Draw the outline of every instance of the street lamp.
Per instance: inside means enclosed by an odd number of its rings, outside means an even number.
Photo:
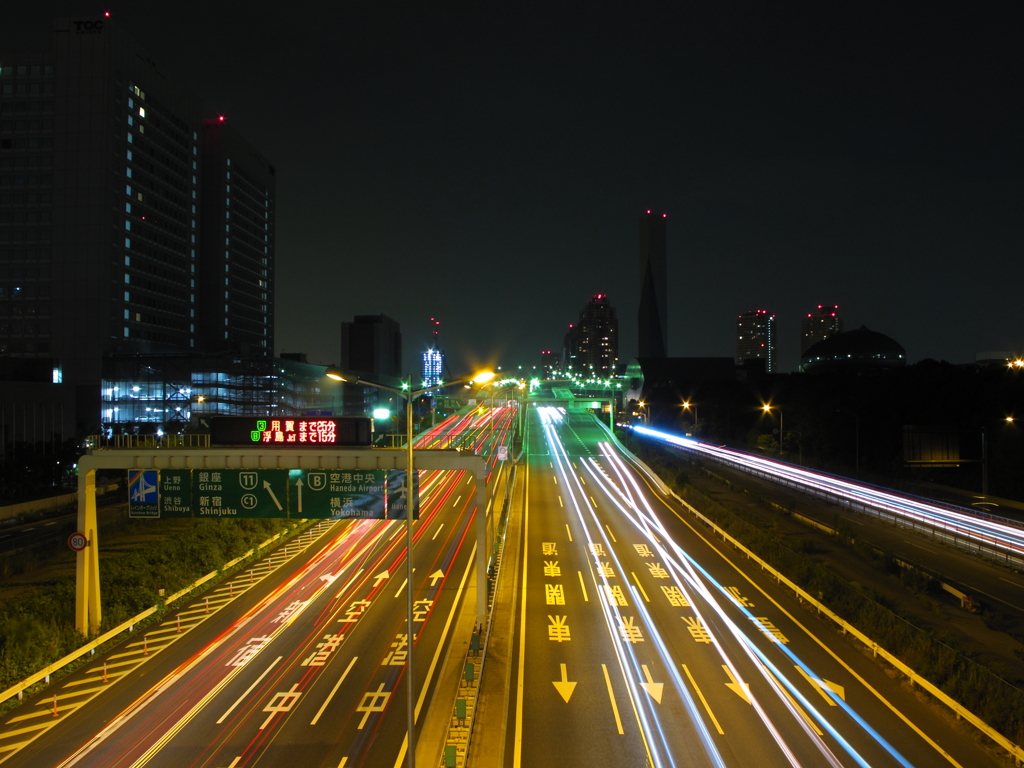
[[[414,495],[413,430],[413,399],[426,392],[446,386],[468,382],[483,384],[494,378],[495,372],[485,371],[447,383],[441,382],[412,391],[411,377],[407,378],[398,389],[375,382],[366,381],[330,365],[325,372],[325,376],[336,381],[375,387],[406,398],[407,477],[406,482],[407,582],[407,649],[408,694],[407,699],[408,739],[407,763],[410,768],[415,768],[414,701],[413,657],[415,637],[413,622],[413,520]]]
[[[693,427],[695,434],[697,431],[697,409],[696,405],[691,403],[688,401],[683,401],[681,405],[684,410],[693,410]]]
[[[778,456],[781,458],[782,441],[784,436],[784,428],[783,413],[782,408],[768,404],[763,404],[762,409],[768,415],[773,409],[778,410],[780,422],[779,435],[779,441]]]

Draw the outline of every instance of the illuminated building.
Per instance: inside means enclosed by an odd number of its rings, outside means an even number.
[[[0,401],[9,402],[17,389],[31,383],[38,398],[55,398],[70,432],[94,432],[102,420],[101,389],[104,356],[121,354],[199,354],[210,350],[269,357],[273,354],[274,207],[273,168],[238,136],[220,127],[205,131],[200,101],[159,72],[147,53],[107,15],[57,21],[50,50],[23,51],[17,29],[0,28]],[[236,170],[228,188],[228,159]],[[207,162],[218,163],[208,183]]]
[[[801,321],[801,357],[813,345],[835,334],[843,331],[843,322],[838,313],[838,305],[818,305],[816,312],[808,313]]]
[[[548,380],[556,378],[559,373],[560,367],[559,362],[556,358],[554,352],[550,350],[541,351],[541,372],[542,378]]]
[[[737,342],[737,360],[742,365],[745,360],[756,359],[764,359],[766,373],[772,373],[776,372],[775,323],[776,319],[775,315],[759,309],[746,312],[738,317],[736,326]]]
[[[444,351],[431,347],[422,354],[422,379],[424,387],[429,387],[440,383],[443,379],[443,371],[445,362]]]
[[[579,315],[579,321],[574,330],[577,344],[574,366],[574,370],[578,375],[607,377],[615,375],[618,361],[618,326],[616,310],[611,305],[607,294],[595,294],[588,302]]]
[[[640,219],[640,266],[641,294],[638,315],[639,351],[638,358],[662,358],[667,356],[667,273],[666,232],[667,214],[653,214],[649,209]]]

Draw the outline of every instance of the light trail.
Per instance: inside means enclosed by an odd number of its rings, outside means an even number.
[[[828,495],[855,505],[872,508],[891,515],[898,522],[919,523],[932,529],[944,539],[956,545],[963,546],[957,537],[991,548],[1002,555],[1011,556],[1018,561],[1024,561],[1024,527],[1012,520],[981,516],[964,508],[949,508],[924,499],[899,494],[800,467],[640,426],[633,426],[635,432],[754,473],[766,474],[812,492]]]
[[[613,466],[622,486],[616,487],[593,458],[587,466],[596,482],[600,484],[631,523],[646,536],[679,576],[703,597],[745,651],[770,687],[778,693],[781,703],[787,707],[833,766],[841,765],[818,735],[809,731],[802,716],[789,702],[778,687],[779,682],[797,699],[859,765],[868,768],[869,764],[795,685],[727,614],[712,589],[756,626],[756,618],[747,607],[737,602],[725,586],[720,583],[676,543],[672,539],[656,515],[623,461],[610,444],[601,443],[602,454]],[[773,643],[773,648],[786,656],[797,667],[802,668],[856,725],[901,765],[910,768],[911,764],[859,714],[841,697],[837,695],[809,665],[783,643]],[[660,537],[668,543],[671,553],[657,543]],[[737,681],[741,681],[737,670],[732,669]]]

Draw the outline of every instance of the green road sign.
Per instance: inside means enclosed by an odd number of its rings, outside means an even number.
[[[186,468],[176,470],[160,470],[158,475],[159,518],[188,518],[193,516],[192,501],[192,472]]]
[[[295,518],[328,519],[352,518],[361,519],[396,519],[405,517],[405,471],[389,470],[289,470],[290,513]]]
[[[288,470],[270,469],[223,469],[219,470],[193,470],[192,499],[194,517],[288,518]]]

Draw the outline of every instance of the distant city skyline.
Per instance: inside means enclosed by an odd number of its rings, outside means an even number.
[[[337,363],[340,323],[355,315],[386,313],[405,328],[403,369],[415,371],[427,342],[424,318],[443,312],[446,351],[454,374],[497,359],[533,365],[539,349],[558,348],[567,318],[595,292],[610,292],[619,312],[622,360],[638,354],[637,213],[649,209],[672,220],[667,257],[667,337],[671,356],[732,356],[735,316],[749,307],[770,307],[778,319],[778,371],[796,370],[801,317],[824,297],[841,305],[847,329],[866,325],[900,341],[912,362],[927,357],[970,363],[979,351],[1024,347],[1015,311],[1024,236],[1018,223],[1024,155],[1017,137],[1022,108],[1015,76],[1022,62],[1009,7],[931,8],[924,26],[916,9],[891,7],[884,18],[850,7],[803,4],[750,8],[726,4],[592,7],[582,13],[551,5],[539,17],[514,6],[476,6],[455,18],[423,8],[397,15],[375,6],[281,9],[255,0],[245,9],[183,1],[172,15],[155,3],[134,3],[112,12],[169,79],[194,85],[209,115],[221,114],[276,165],[278,219],[274,351],[304,351],[311,362]],[[55,17],[82,13],[80,4],[57,0],[6,7],[0,50],[40,50],[51,38]]]

